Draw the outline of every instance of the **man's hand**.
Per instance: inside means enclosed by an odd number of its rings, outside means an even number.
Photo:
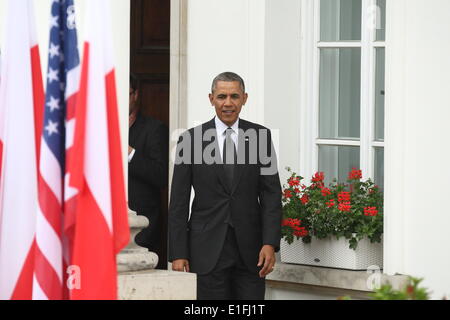
[[[129,146],[128,149],[128,154],[129,156],[134,149],[133,148]]]
[[[185,271],[189,273],[190,272],[189,261],[185,259],[177,259],[172,262],[172,270],[174,271],[183,272]]]
[[[261,250],[259,256],[259,261],[257,266],[259,267],[263,266],[263,267],[260,271],[259,275],[262,279],[263,278],[273,271],[274,266],[276,261],[274,247],[270,245],[264,245]]]

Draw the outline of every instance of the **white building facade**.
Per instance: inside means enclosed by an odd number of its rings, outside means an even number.
[[[450,39],[449,0],[397,0],[226,0],[173,1],[174,21],[173,62],[178,68],[172,70],[174,87],[172,109],[173,128],[194,125],[212,118],[213,112],[206,99],[211,80],[218,73],[229,70],[242,74],[248,85],[249,100],[242,113],[242,118],[261,123],[278,132],[278,152],[282,184],[288,176],[283,169],[288,166],[308,178],[318,169],[339,178],[354,166],[362,168],[365,178],[370,177],[383,186],[385,193],[384,273],[408,275],[425,278],[423,285],[433,291],[432,298],[439,299],[450,293],[450,232],[450,211],[446,204],[450,174],[450,154],[446,146],[450,138],[447,122],[450,117]]]
[[[249,99],[241,114],[242,118],[265,125],[274,131],[277,142],[281,182],[287,178],[286,166],[308,178],[318,169],[324,172],[339,179],[353,167],[361,167],[365,178],[370,177],[383,187],[385,196],[384,273],[409,275],[424,278],[423,285],[433,292],[432,297],[438,299],[450,294],[450,210],[447,206],[450,190],[450,152],[446,146],[450,141],[449,123],[450,115],[450,28],[450,0],[171,0],[171,130],[173,147],[181,128],[187,128],[209,120],[215,115],[207,99],[212,79],[222,71],[235,71],[246,80]],[[119,98],[122,114],[123,141],[127,141],[129,49],[129,1],[111,1],[113,12]],[[50,0],[39,0],[37,15],[42,60],[45,68]],[[85,0],[77,0],[78,14],[81,26]],[[80,27],[80,42],[84,30]],[[0,16],[5,5],[2,0]]]

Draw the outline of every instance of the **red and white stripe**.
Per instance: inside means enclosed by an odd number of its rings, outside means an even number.
[[[4,126],[4,122],[5,118],[3,109],[0,105],[0,181],[1,181],[3,161],[3,144]],[[2,63],[2,59],[1,52],[0,53],[0,86],[1,88],[1,83],[2,71],[1,67]],[[1,215],[0,217],[0,222],[1,220]]]
[[[65,254],[65,261],[68,265],[71,255],[70,250],[73,245],[69,245],[73,239],[73,231],[75,213],[76,199],[78,192],[76,188],[71,187],[69,183],[71,174],[70,172],[69,165],[72,157],[75,131],[75,112],[76,104],[80,82],[80,67],[70,70],[67,75],[66,92],[66,106],[67,110],[66,117],[66,168],[65,177],[64,200],[64,212],[65,216],[64,221],[65,236],[67,236],[67,241],[68,245],[67,250],[64,250]]]
[[[63,199],[62,188],[62,170],[58,161],[47,145],[46,141],[42,138],[41,145],[41,156],[39,173],[38,177],[39,195],[39,205],[37,213],[36,232],[36,245],[33,288],[33,300],[59,300],[63,298],[63,271],[62,224],[62,203]]]
[[[74,142],[68,169],[71,175],[70,184],[79,190],[76,203],[76,210],[74,218],[75,228],[72,264],[80,268],[81,288],[72,290],[70,299],[117,299],[117,281],[116,254],[128,243],[129,233],[120,140],[114,66],[112,56],[113,49],[109,5],[107,0],[87,1],[86,33],[80,85],[75,112],[76,120]]]
[[[0,105],[0,182],[1,180],[2,170],[3,160],[2,162],[3,156],[2,158],[3,152],[3,142],[4,120],[3,107],[2,109]],[[0,88],[1,86],[1,82],[2,72],[1,70],[2,60],[1,51],[0,53]],[[0,220],[1,222],[1,218],[0,216]]]
[[[37,39],[35,32],[36,28],[34,24],[34,10],[32,0],[9,0],[6,15],[5,40],[2,52],[2,72],[0,90],[0,113],[3,119],[2,129],[3,151],[3,163],[0,184],[0,299],[32,299],[32,290],[35,238],[36,214],[38,206],[37,173],[40,145],[40,130],[42,122],[44,95]]]
[[[80,82],[80,66],[68,71],[67,76],[65,96],[66,100],[66,169],[64,183],[64,221],[63,244],[63,262],[64,270],[67,270],[71,263],[73,245],[74,229],[74,219],[76,212],[76,201],[78,193],[78,190],[70,186],[70,173],[68,168],[73,150],[75,126],[75,110]],[[66,286],[63,295],[64,293],[64,299],[70,299],[70,293]],[[64,283],[67,283],[67,279],[68,273],[63,273]]]

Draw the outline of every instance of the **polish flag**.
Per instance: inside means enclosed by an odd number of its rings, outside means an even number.
[[[38,207],[38,196],[37,173],[40,145],[40,130],[42,126],[44,94],[38,46],[35,32],[33,0],[9,0],[5,16],[5,33],[2,51],[0,95],[0,137],[2,141],[2,165],[0,177],[0,299],[32,299],[32,293],[36,215]]]
[[[66,224],[66,228],[73,228],[74,232],[72,259],[72,266],[76,272],[72,276],[71,299],[104,299],[108,300],[117,299],[117,277],[116,256],[129,240],[129,231],[123,169],[115,79],[115,71],[112,55],[113,50],[112,41],[109,1],[105,0],[87,1],[86,6],[87,16],[85,22],[86,31],[81,71],[81,80],[75,110],[75,131],[73,144],[67,170],[70,174],[70,185],[78,190],[76,201],[76,208],[73,219],[65,217],[74,224]]]
[[[2,164],[3,146],[3,139],[4,121],[4,117],[2,108],[0,106],[0,180],[1,182],[2,168]],[[0,89],[1,87],[1,81],[2,71],[1,66],[2,62],[1,49],[0,51]]]

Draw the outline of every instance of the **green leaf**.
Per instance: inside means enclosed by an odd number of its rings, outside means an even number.
[[[349,244],[350,244],[349,248],[355,250],[357,249],[358,244],[358,240],[355,238],[353,238],[349,240]]]

